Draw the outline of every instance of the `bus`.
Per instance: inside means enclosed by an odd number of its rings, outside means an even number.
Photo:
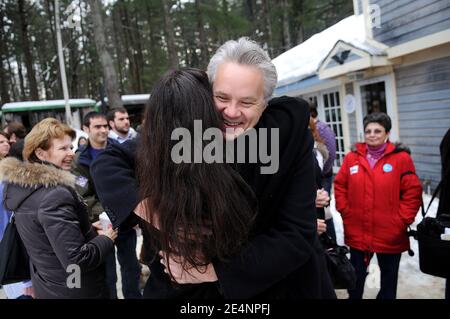
[[[49,117],[53,117],[65,123],[65,100],[50,100],[48,101],[36,101],[14,102],[4,104],[1,109],[2,115],[2,125],[3,127],[9,123],[15,121],[22,123],[26,127],[28,131],[36,124],[43,119]],[[97,110],[96,101],[87,98],[83,99],[70,99],[69,104],[71,108],[73,122],[72,127],[77,129],[81,129],[83,116],[90,111]]]

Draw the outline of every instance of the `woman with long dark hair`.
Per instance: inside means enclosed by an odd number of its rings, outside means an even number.
[[[201,163],[175,163],[171,157],[172,149],[177,142],[171,139],[173,131],[178,128],[186,128],[194,138],[194,120],[201,120],[203,130],[221,127],[220,119],[215,109],[210,85],[204,72],[192,69],[171,71],[161,79],[154,89],[148,104],[141,133],[142,140],[138,153],[138,179],[140,187],[140,196],[144,199],[146,211],[145,219],[150,221],[159,231],[158,249],[181,256],[191,265],[198,267],[208,264],[214,258],[225,259],[238,251],[247,238],[249,228],[254,212],[252,207],[244,195],[251,196],[251,191],[239,175],[227,163],[206,163],[202,159]],[[203,146],[210,142],[203,140]],[[204,147],[192,151],[202,151]]]
[[[164,75],[154,88],[147,106],[142,127],[140,145],[137,155],[137,171],[140,197],[142,201],[134,211],[140,217],[145,239],[145,255],[151,271],[151,275],[144,292],[144,298],[172,298],[176,297],[215,298],[220,296],[218,286],[215,282],[196,285],[177,285],[172,282],[170,275],[166,274],[158,256],[161,250],[181,257],[188,265],[195,267],[200,271],[214,259],[225,261],[238,252],[246,241],[256,210],[256,201],[253,193],[241,177],[227,163],[191,163],[174,161],[171,155],[177,141],[172,140],[172,133],[178,128],[186,128],[194,137],[194,120],[201,120],[203,130],[220,127],[220,118],[215,110],[210,85],[205,72],[193,69],[173,70]],[[210,142],[204,141],[202,147]]]

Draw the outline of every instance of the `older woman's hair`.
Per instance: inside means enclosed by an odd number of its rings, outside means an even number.
[[[219,48],[211,59],[207,69],[207,73],[210,81],[213,85],[218,66],[223,63],[230,62],[235,62],[235,63],[249,66],[253,66],[262,71],[264,80],[264,96],[266,103],[272,95],[277,82],[277,71],[268,54],[255,42],[245,37],[243,37],[236,40],[231,40],[226,42]]]
[[[374,113],[368,114],[368,115],[364,117],[363,122],[364,129],[366,128],[368,124],[373,123],[377,123],[384,127],[386,132],[390,132],[392,126],[390,117],[386,114],[382,112],[376,112]]]
[[[31,162],[40,162],[40,161],[35,154],[35,151],[39,148],[47,150],[51,147],[51,143],[53,139],[57,139],[62,138],[66,135],[70,136],[72,140],[76,137],[76,132],[67,125],[62,123],[54,118],[46,118],[35,125],[28,135],[25,138],[25,142],[23,152],[23,160]]]

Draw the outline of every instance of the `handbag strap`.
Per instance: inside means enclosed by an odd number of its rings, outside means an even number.
[[[428,212],[431,205],[434,200],[438,194],[441,188],[442,182],[443,181],[440,181],[434,192],[430,201],[428,205],[426,210],[424,210],[424,204],[422,199],[422,204],[421,206],[422,210],[422,214],[423,218],[425,217]]]
[[[12,218],[15,214],[15,211],[17,211],[27,199],[37,191],[42,188],[45,186],[41,185],[38,187],[37,187],[24,198],[22,200],[17,206],[15,209],[16,210],[11,209],[6,206],[6,196],[9,185],[10,184],[6,183],[3,192],[3,201],[2,203],[4,208],[7,210],[12,212]],[[11,218],[10,219],[11,221]]]
[[[442,181],[441,181],[436,188],[428,205],[426,210],[425,211],[423,199],[421,201],[421,209],[422,217],[425,218],[426,214],[427,214],[432,203],[435,198],[439,192],[442,184]],[[417,230],[413,230],[410,225],[409,227],[408,225],[408,236],[412,237],[417,240]],[[411,249],[408,252],[410,256],[413,256],[414,254]]]

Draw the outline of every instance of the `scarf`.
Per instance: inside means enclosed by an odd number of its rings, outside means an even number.
[[[366,160],[367,159],[371,168],[372,169],[373,169],[376,163],[382,156],[387,146],[387,145],[386,141],[385,143],[377,147],[373,147],[369,146],[367,148]]]

